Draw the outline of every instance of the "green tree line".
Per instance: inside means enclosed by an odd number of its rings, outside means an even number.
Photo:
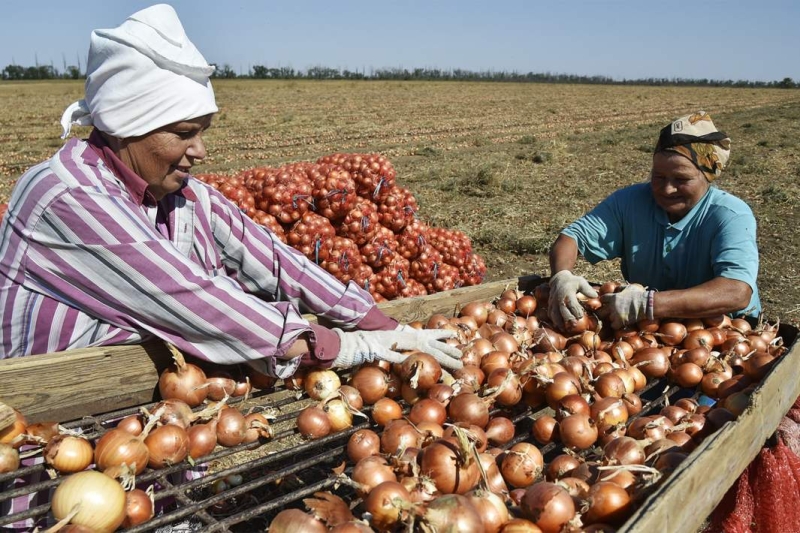
[[[289,67],[272,67],[257,65],[250,67],[246,74],[237,74],[229,64],[218,65],[212,78],[295,79],[330,80],[390,80],[514,82],[588,84],[619,85],[692,86],[775,88],[798,88],[800,84],[789,77],[780,80],[770,81],[698,79],[690,78],[658,78],[654,77],[617,80],[606,76],[596,75],[591,76],[548,72],[539,73],[531,72],[523,73],[515,71],[476,71],[461,69],[415,68],[388,68],[357,71],[319,66],[299,70]],[[3,80],[82,79],[84,75],[77,66],[67,66],[63,74],[51,65],[28,67],[17,65],[7,65],[0,74]]]

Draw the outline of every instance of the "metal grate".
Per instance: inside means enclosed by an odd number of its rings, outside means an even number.
[[[351,488],[337,487],[331,470],[346,460],[345,449],[350,435],[361,428],[373,427],[370,422],[362,422],[347,430],[313,441],[301,441],[293,423],[297,413],[312,401],[298,399],[292,391],[279,388],[274,391],[257,391],[244,406],[248,409],[273,408],[280,413],[272,423],[277,432],[272,440],[220,449],[196,462],[196,466],[212,466],[209,472],[196,479],[185,479],[193,467],[186,462],[159,470],[148,469],[136,476],[137,486],[144,487],[155,484],[156,507],[164,507],[164,512],[142,525],[125,530],[130,533],[152,531],[167,525],[184,522],[191,517],[201,531],[224,532],[263,531],[276,513],[287,507],[303,507],[302,499],[320,490],[330,490],[348,500],[356,497]],[[64,478],[49,479],[43,464],[35,464],[7,474],[0,474],[0,507],[5,511],[0,518],[0,527],[31,518],[40,529],[54,522],[49,513],[49,494]],[[640,394],[644,407],[639,416],[655,413],[667,402],[692,395],[690,391],[668,386],[665,380],[651,382]],[[63,424],[70,429],[80,429],[90,440],[99,437],[123,417],[139,412],[139,408],[130,408]],[[517,427],[516,436],[506,447],[525,440],[532,442],[531,427],[534,419],[550,411],[546,408],[535,410],[521,407],[517,409],[495,411],[511,418]],[[42,502],[16,514],[7,514],[12,499],[17,497],[35,497]],[[231,475],[242,475],[242,483],[218,492],[214,490],[215,484]],[[560,452],[560,446],[550,444],[540,447],[547,461]],[[231,456],[243,452],[254,452],[255,458],[240,459]],[[234,465],[217,469],[220,460],[226,460]],[[43,480],[32,484],[22,483],[20,479],[38,479]]]

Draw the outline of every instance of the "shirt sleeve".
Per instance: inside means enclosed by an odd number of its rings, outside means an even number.
[[[732,211],[726,209],[720,219],[717,231],[711,245],[711,259],[715,276],[741,281],[747,283],[755,295],[759,263],[759,256],[756,237],[757,226],[755,218],[751,211],[745,213]]]
[[[260,239],[250,239],[240,230],[241,240],[232,227],[227,241],[215,243],[225,249],[226,261],[241,260],[245,265],[236,276],[212,275],[178,251],[171,242],[159,234],[138,207],[126,199],[90,188],[72,188],[58,195],[43,213],[28,239],[29,251],[26,268],[28,280],[37,290],[123,329],[146,331],[172,343],[190,355],[221,364],[232,364],[259,361],[262,370],[277,377],[287,377],[294,373],[300,363],[299,358],[284,361],[280,359],[301,334],[308,332],[313,338],[312,327],[302,316],[297,304],[318,287],[289,290],[291,283],[311,283],[307,269],[296,255],[282,249],[278,256],[262,249],[255,252],[272,258],[267,273],[252,278],[256,257],[235,250],[236,246],[267,245],[268,233]],[[356,324],[370,310],[369,302],[329,284],[321,295],[307,303],[309,309],[327,314],[345,324]],[[272,282],[274,301],[269,301],[268,282],[260,283],[270,275],[278,277]],[[347,313],[341,308],[359,299]],[[287,301],[277,301],[284,294],[291,296]],[[259,291],[242,290],[257,286]],[[225,232],[214,232],[215,239]]]
[[[591,264],[595,264],[601,261],[621,257],[623,252],[623,228],[619,197],[619,193],[614,193],[599,204],[589,212],[565,228],[562,233],[574,239],[578,246],[579,253]]]

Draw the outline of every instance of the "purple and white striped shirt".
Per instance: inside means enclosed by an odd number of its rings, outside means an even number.
[[[337,334],[302,318],[302,312],[310,312],[344,329],[393,329],[397,324],[378,310],[371,296],[352,282],[346,286],[254,222],[216,190],[191,177],[181,190],[156,203],[145,191],[146,182],[123,165],[95,131],[88,141],[71,139],[50,160],[32,168],[18,180],[0,229],[0,359],[93,346],[136,343],[153,336],[169,341],[187,354],[220,364],[254,363],[259,370],[282,379],[295,373],[301,359],[279,360],[300,335],[307,333],[314,350],[306,362],[329,365],[339,352]]]

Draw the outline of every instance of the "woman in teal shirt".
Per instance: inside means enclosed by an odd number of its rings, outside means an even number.
[[[632,285],[621,292],[602,296],[603,316],[616,328],[647,318],[680,317],[703,317],[724,314],[758,316],[761,310],[756,282],[758,267],[755,217],[745,202],[711,185],[721,173],[730,155],[730,139],[715,127],[709,115],[702,111],[678,119],[662,129],[657,143],[649,182],[635,185],[616,191],[591,211],[563,230],[551,247],[550,316],[557,327],[582,316],[584,312],[576,297],[579,292],[591,297],[597,296],[585,279],[571,273],[579,253],[592,264],[608,259],[621,258],[622,275]]]

